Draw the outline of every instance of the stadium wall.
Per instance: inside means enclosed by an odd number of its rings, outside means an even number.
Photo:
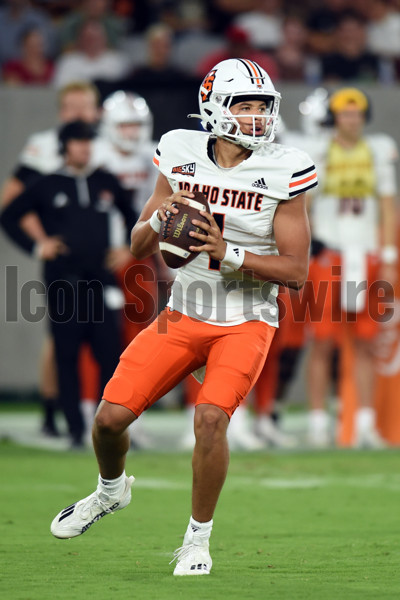
[[[2,282],[0,300],[0,390],[27,391],[38,388],[38,365],[42,342],[46,328],[46,321],[42,319],[34,323],[28,314],[44,304],[44,298],[34,289],[28,294],[31,287],[28,282],[33,280],[40,281],[40,265],[33,259],[16,249],[0,231],[0,262]],[[30,134],[53,126],[57,122],[56,91],[49,89],[0,89],[0,182],[4,181],[17,162],[19,153]],[[192,84],[187,90],[180,90],[171,98],[171,91],[159,89],[140,90],[147,99],[155,117],[155,133],[157,137],[169,129],[177,127],[196,128],[196,121],[186,119],[187,112],[197,112],[196,97]],[[362,87],[372,100],[373,120],[368,130],[388,133],[393,136],[400,146],[399,87],[371,87]],[[281,113],[289,129],[298,129],[298,105],[312,91],[308,86],[286,84],[277,86],[282,95]]]

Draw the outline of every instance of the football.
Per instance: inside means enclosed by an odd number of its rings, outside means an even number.
[[[194,192],[195,198],[187,198],[189,205],[178,204],[174,205],[180,210],[177,214],[169,214],[167,221],[162,222],[159,234],[159,245],[162,256],[166,264],[171,268],[175,269],[184,266],[193,260],[199,254],[188,250],[190,246],[201,246],[203,242],[188,235],[190,231],[203,232],[200,228],[193,225],[191,220],[196,219],[208,223],[207,219],[199,214],[200,210],[210,212],[208,203],[206,197],[200,192]]]

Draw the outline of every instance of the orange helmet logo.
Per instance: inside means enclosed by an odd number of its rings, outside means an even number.
[[[207,101],[212,91],[216,73],[216,69],[209,72],[209,73],[205,78],[202,84],[201,89],[201,96],[202,102],[203,102]]]

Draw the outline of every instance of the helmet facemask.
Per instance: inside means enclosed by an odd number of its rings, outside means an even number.
[[[140,121],[135,121],[127,121],[115,122],[112,127],[110,133],[110,139],[113,144],[123,152],[130,154],[135,154],[143,144],[149,141],[151,137],[151,129],[147,124]]]
[[[265,144],[274,140],[279,110],[280,98],[275,96],[252,95],[240,94],[226,97],[223,102],[221,108],[221,116],[219,124],[219,134],[215,130],[216,135],[228,140],[245,148],[254,150]],[[266,108],[265,113],[245,111],[234,114],[231,111],[232,106],[236,104],[254,100],[266,103]],[[251,126],[253,133],[243,133],[239,120],[240,118],[252,119]],[[260,133],[257,132],[257,126],[261,123],[264,131]]]
[[[132,93],[117,91],[104,101],[102,123],[103,133],[120,151],[130,154],[135,154],[140,148],[144,144],[151,140],[153,124],[152,116],[148,106],[144,98]]]

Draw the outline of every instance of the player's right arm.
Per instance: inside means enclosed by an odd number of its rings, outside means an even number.
[[[27,190],[15,198],[3,210],[0,216],[0,222],[6,232],[12,240],[24,250],[30,253],[35,252],[38,257],[44,260],[53,260],[60,254],[65,254],[68,250],[65,244],[56,236],[48,236],[43,227],[38,215],[34,212],[37,206],[39,194],[36,193],[36,184],[33,189]],[[27,227],[27,223],[32,225]]]
[[[24,183],[15,176],[12,176],[7,179],[3,185],[0,195],[1,195],[1,206],[4,208],[9,204],[19,195],[24,191],[25,187]]]
[[[5,182],[2,188],[0,195],[1,207],[5,208],[19,196],[23,193],[28,186],[30,180],[34,181],[38,180],[41,176],[39,172],[20,166],[16,171],[17,175],[21,174],[21,177],[14,175],[10,176]],[[47,236],[38,216],[33,213],[30,213],[23,216],[20,224],[25,233],[34,240],[38,244],[43,244],[46,240]]]
[[[156,212],[160,224],[167,219],[167,211],[176,213],[179,211],[171,205],[174,203],[188,204],[184,197],[191,197],[195,196],[187,191],[181,191],[174,193],[165,175],[160,173],[158,177],[154,191],[152,195],[145,205],[139,218],[131,233],[131,252],[135,258],[141,260],[155,253],[159,250],[158,241],[158,234],[149,222]]]

